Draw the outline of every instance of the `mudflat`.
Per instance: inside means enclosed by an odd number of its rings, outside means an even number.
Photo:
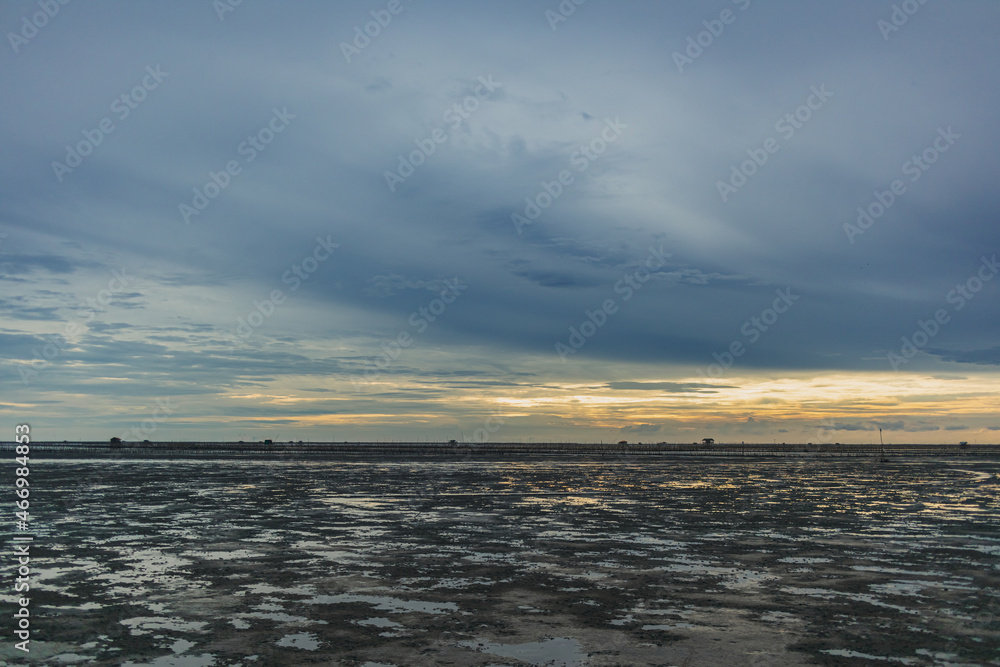
[[[985,459],[824,459],[807,457],[730,461],[689,456],[606,460],[460,461],[32,460],[32,639],[30,664],[166,665],[396,665],[965,665],[1000,664],[1000,461]],[[0,649],[2,664],[25,664],[10,639]]]

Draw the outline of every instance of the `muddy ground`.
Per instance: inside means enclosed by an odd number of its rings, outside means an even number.
[[[994,460],[822,460],[803,457],[756,461],[683,458],[511,462],[83,461],[32,460],[32,664],[167,665],[519,666],[530,665],[1000,665],[1000,463]],[[25,664],[10,638],[0,648],[0,664]],[[4,488],[12,488],[13,470],[3,471]],[[3,576],[13,578],[12,558],[6,558]],[[12,586],[1,596],[12,610]]]

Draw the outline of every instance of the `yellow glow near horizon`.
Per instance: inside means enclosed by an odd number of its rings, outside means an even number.
[[[508,427],[592,430],[620,430],[633,425],[649,424],[665,426],[663,433],[705,428],[752,432],[766,424],[775,431],[784,424],[802,434],[816,434],[826,424],[869,424],[869,430],[856,432],[853,437],[871,438],[871,422],[904,422],[910,432],[926,431],[923,437],[943,436],[945,426],[969,425],[961,431],[981,431],[1000,424],[996,409],[1000,388],[1000,373],[981,372],[964,376],[840,372],[829,374],[798,372],[776,376],[747,373],[711,380],[692,376],[629,377],[630,388],[614,388],[613,382],[547,382],[445,389],[415,378],[369,387],[370,394],[336,385],[329,386],[329,393],[319,395],[304,393],[289,379],[264,391],[228,395],[231,403],[262,405],[262,414],[243,419],[263,424],[283,420],[292,428],[333,426],[369,428],[392,427],[476,428],[491,414],[500,417]],[[283,415],[281,406],[315,406],[316,413]],[[850,432],[828,437],[850,441]],[[386,397],[387,392],[399,393],[399,398]],[[276,412],[268,414],[267,405],[274,406]],[[659,390],[656,383],[668,385]]]

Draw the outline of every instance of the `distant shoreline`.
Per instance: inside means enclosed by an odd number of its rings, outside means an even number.
[[[124,442],[116,445],[106,442],[54,442],[38,441],[31,443],[31,456],[43,459],[125,458],[154,459],[177,458],[209,459],[213,458],[277,460],[398,459],[495,460],[553,458],[560,459],[596,459],[626,461],[652,457],[689,456],[736,458],[787,457],[881,457],[882,453],[888,458],[936,456],[973,457],[1000,457],[1000,444],[892,444],[881,447],[877,444],[781,444],[765,443],[743,444],[719,443],[710,445],[671,443],[596,444],[592,443],[528,443],[506,442],[491,443],[335,442]],[[13,453],[14,442],[0,443],[0,451]]]

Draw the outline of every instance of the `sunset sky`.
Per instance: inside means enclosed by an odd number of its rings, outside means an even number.
[[[812,3],[753,0],[691,2],[370,0],[365,2],[192,0],[177,3],[12,1],[1,4],[3,113],[0,194],[0,387],[6,429],[30,422],[35,440],[219,440],[223,439],[585,441],[877,442],[880,427],[887,442],[1000,442],[1000,187],[1000,39],[1000,4],[988,0]]]

